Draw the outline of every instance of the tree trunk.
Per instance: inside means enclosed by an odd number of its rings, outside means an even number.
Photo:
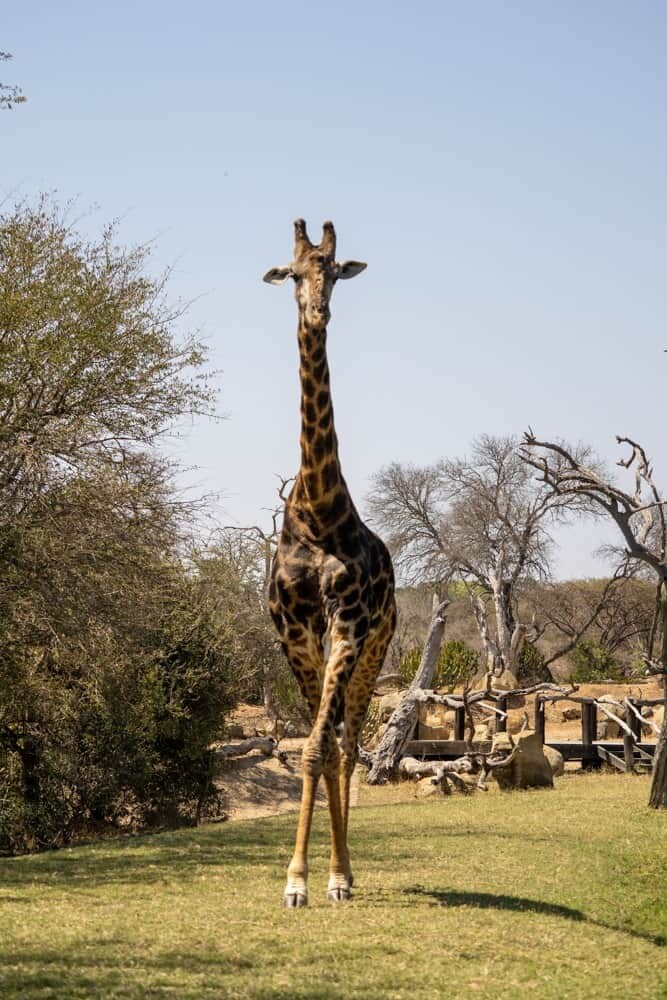
[[[375,753],[373,763],[367,778],[368,785],[381,784],[395,776],[405,746],[411,737],[417,718],[418,705],[416,695],[419,690],[431,687],[444,633],[446,621],[445,613],[449,603],[434,596],[433,614],[419,667],[410,685],[386,726],[385,732]]]
[[[667,808],[667,672],[663,677],[663,688],[665,709],[662,728],[656,747],[653,768],[653,774],[649,802],[649,806],[653,808]],[[660,663],[667,671],[667,592],[663,582],[661,599],[662,609],[661,622],[662,630]]]
[[[649,807],[654,808],[667,808],[667,713],[666,711],[661,733],[656,746],[653,768],[653,775],[649,800]]]

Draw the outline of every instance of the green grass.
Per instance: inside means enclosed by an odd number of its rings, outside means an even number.
[[[311,905],[307,910],[282,911],[280,903],[295,821],[294,816],[200,828],[0,862],[0,998],[47,998],[259,998],[270,1000],[342,998],[428,1000],[465,992],[486,998],[667,998],[667,814],[646,810],[647,778],[593,775],[561,779],[555,792],[541,791],[359,806],[352,814],[352,838],[357,884],[353,902],[336,907],[325,902],[328,844],[325,811],[316,814],[311,862]],[[362,802],[372,798],[373,790],[362,789]],[[398,798],[393,790],[378,797]]]

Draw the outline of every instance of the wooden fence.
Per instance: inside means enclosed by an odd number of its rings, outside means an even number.
[[[598,768],[607,763],[624,772],[647,770],[651,766],[655,745],[642,740],[642,708],[664,704],[663,699],[625,699],[622,706],[628,709],[623,720],[609,706],[619,707],[613,700],[605,702],[595,698],[560,692],[555,694],[535,692],[534,729],[541,742],[558,750],[567,761],[580,761],[583,769]],[[405,755],[435,759],[455,759],[463,755],[468,749],[465,739],[466,707],[461,698],[452,697],[447,699],[454,711],[454,738],[447,740],[426,740],[414,739],[405,748]],[[547,738],[546,703],[571,702],[581,706],[581,740],[555,741]],[[485,700],[495,701],[496,732],[507,732],[508,706],[512,698],[526,695],[526,689],[504,691],[488,691],[484,693]],[[597,740],[597,725],[599,712],[616,721],[623,732],[623,740]],[[489,752],[491,741],[475,741],[474,746],[479,752]],[[469,696],[479,703],[480,692],[471,692]]]

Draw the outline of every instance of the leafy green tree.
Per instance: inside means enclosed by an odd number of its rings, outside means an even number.
[[[176,326],[183,310],[167,305],[164,280],[148,276],[148,250],[117,247],[112,228],[95,241],[82,237],[48,198],[34,205],[22,204],[0,217],[0,679],[0,847],[6,851],[63,844],[84,829],[126,821],[141,824],[162,815],[196,816],[214,798],[208,745],[236,691],[233,659],[226,634],[219,631],[206,584],[181,556],[194,508],[175,494],[172,468],[153,445],[184,415],[211,412],[213,396],[204,371],[204,352],[194,338],[177,339]]]

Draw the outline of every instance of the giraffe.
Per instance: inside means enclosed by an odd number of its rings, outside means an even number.
[[[302,755],[302,792],[295,848],[287,873],[284,904],[288,909],[307,905],[308,845],[318,779],[324,777],[330,817],[331,847],[328,898],[333,901],[349,900],[353,880],[347,843],[350,780],[357,758],[358,737],[375,684],[396,624],[393,569],[387,547],[363,523],[353,503],[341,471],[332,407],[326,341],[330,297],[336,280],[356,277],[367,265],[356,261],[335,262],[336,236],[332,222],[324,222],[321,244],[311,244],[304,220],[295,221],[295,256],[290,266],[272,268],[263,276],[266,283],[281,284],[292,276],[297,300],[301,396],[300,468],[285,506],[282,530],[272,565],[269,607],[284,652],[309,707],[312,727]],[[335,728],[343,723],[340,748]]]

